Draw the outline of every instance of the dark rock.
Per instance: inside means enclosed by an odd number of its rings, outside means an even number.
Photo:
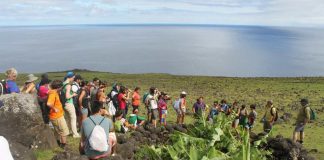
[[[15,159],[29,159],[27,158],[21,158],[23,155],[32,153],[32,149],[52,149],[57,147],[56,139],[52,130],[48,126],[43,123],[42,115],[35,96],[27,94],[9,94],[0,96],[0,101],[2,101],[3,105],[0,109],[0,135],[4,136],[8,141],[11,147],[11,151],[17,155]],[[14,146],[20,146],[16,148]],[[35,159],[34,157],[30,159]]]
[[[54,156],[52,160],[88,160],[88,157],[84,155],[80,155],[79,153],[75,153],[71,151],[65,151],[61,153],[58,153],[58,154]]]
[[[126,143],[127,142],[127,138],[125,134],[116,134],[117,140],[118,143],[121,144]]]

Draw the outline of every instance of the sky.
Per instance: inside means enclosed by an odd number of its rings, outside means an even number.
[[[85,24],[159,24],[214,24],[237,25],[253,25],[276,26],[291,26],[324,27],[324,0],[0,0],[0,26],[33,25],[62,25]]]

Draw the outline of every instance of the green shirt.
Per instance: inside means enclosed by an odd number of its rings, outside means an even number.
[[[66,89],[67,85],[70,85],[68,83],[70,82],[65,81],[64,83],[63,81],[63,86],[65,86],[63,89],[63,93],[66,94]],[[66,103],[74,104],[73,103],[73,98],[68,98],[70,99],[66,99]],[[73,95],[72,89],[70,89],[70,95]],[[63,103],[63,105],[64,105],[64,104]]]
[[[308,118],[306,119],[310,120],[310,114],[311,110],[310,112],[310,107],[306,106],[307,107],[302,107],[299,111],[298,115],[297,116],[296,124],[304,123],[305,119]]]

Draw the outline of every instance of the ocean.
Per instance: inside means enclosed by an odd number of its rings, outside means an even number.
[[[60,71],[74,69],[83,69],[121,73],[166,73],[180,75],[196,75],[242,77],[284,77],[307,76],[324,76],[324,29],[316,28],[275,27],[257,26],[231,26],[209,25],[76,25],[74,26],[42,26],[0,27],[0,72],[4,72],[9,67],[16,67],[18,72],[31,73],[41,73],[51,71]]]

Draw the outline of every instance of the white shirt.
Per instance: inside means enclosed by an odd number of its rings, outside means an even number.
[[[153,96],[149,94],[146,99],[147,100],[149,101],[150,109],[157,109],[158,108],[157,101],[158,100],[153,99],[155,100],[148,100],[154,98]]]

